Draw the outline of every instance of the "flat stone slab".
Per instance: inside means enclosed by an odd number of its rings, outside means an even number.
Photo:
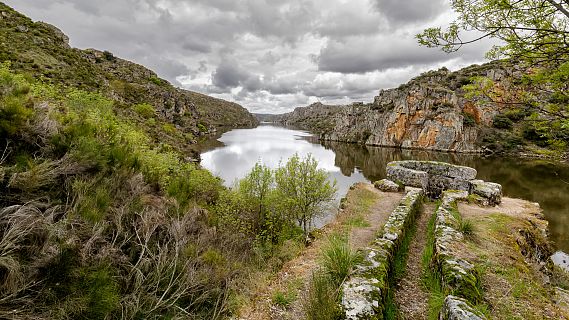
[[[440,320],[483,320],[487,319],[485,316],[478,312],[468,304],[468,302],[464,299],[450,295],[445,298],[439,317]]]
[[[502,186],[499,184],[490,182],[486,182],[482,180],[470,180],[471,188],[471,193],[480,196],[487,201],[483,201],[483,204],[493,206],[497,205],[501,203],[502,193]]]
[[[396,182],[409,186],[418,187],[424,189],[427,194],[432,197],[438,198],[444,190],[461,190],[470,191],[471,185],[469,181],[475,179],[477,174],[476,170],[472,168],[463,166],[459,166],[442,162],[406,160],[408,161],[394,161],[387,164],[387,178]]]
[[[386,179],[382,179],[382,180],[377,181],[374,183],[374,187],[384,192],[398,192],[403,190],[403,186],[400,185],[390,180]]]

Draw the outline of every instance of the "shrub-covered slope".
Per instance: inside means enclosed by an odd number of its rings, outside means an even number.
[[[142,66],[116,57],[109,52],[103,52],[92,49],[82,50],[69,47],[67,36],[54,26],[41,22],[35,22],[0,2],[0,61],[11,61],[11,69],[15,71],[56,85],[77,88],[93,92],[97,92],[114,101],[117,112],[131,118],[144,126],[153,138],[170,144],[179,150],[190,149],[186,146],[195,141],[195,137],[220,127],[251,126],[257,123],[256,119],[242,107],[237,104],[197,93],[176,88],[166,81],[160,78],[152,71]],[[148,104],[154,108],[154,113],[146,113],[137,118],[135,106],[139,104]]]

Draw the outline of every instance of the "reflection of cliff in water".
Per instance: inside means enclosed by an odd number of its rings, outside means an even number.
[[[499,158],[486,158],[474,155],[414,150],[403,150],[392,148],[385,148],[326,141],[321,144],[327,149],[331,149],[335,154],[335,163],[344,175],[352,175],[357,168],[369,181],[375,181],[386,177],[385,167],[390,161],[411,159],[420,160],[442,161],[472,167],[478,170],[478,178],[488,181],[500,183],[506,196],[520,198],[539,203],[543,209],[550,223],[550,229],[552,238],[561,249],[569,250],[569,238],[567,231],[569,227],[569,165],[540,160],[534,160]]]
[[[328,141],[325,141],[321,144],[327,149],[332,150],[335,154],[335,163],[341,170],[344,175],[351,175],[357,167],[369,181],[375,181],[386,177],[386,164],[392,161],[415,159],[413,160],[426,160],[458,163],[466,161],[474,156],[470,155],[427,151],[392,148],[377,147]]]

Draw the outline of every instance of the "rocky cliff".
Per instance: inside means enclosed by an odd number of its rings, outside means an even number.
[[[494,120],[507,106],[497,103],[482,103],[476,98],[468,98],[463,86],[471,83],[473,77],[478,76],[488,77],[496,88],[511,88],[513,83],[524,74],[519,67],[504,61],[498,61],[479,66],[475,65],[452,73],[445,68],[425,73],[396,88],[380,91],[372,103],[359,103],[343,106],[330,106],[318,104],[297,108],[292,112],[280,116],[279,121],[291,125],[298,125],[319,134],[321,140],[352,142],[370,145],[443,151],[466,152],[501,151],[517,147],[522,144],[518,138],[522,132],[506,131],[495,128]]]

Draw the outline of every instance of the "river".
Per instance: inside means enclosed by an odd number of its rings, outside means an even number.
[[[222,178],[227,186],[233,185],[235,181],[243,177],[259,161],[270,167],[275,168],[295,153],[304,156],[310,152],[318,161],[319,167],[327,171],[332,179],[336,179],[338,190],[338,199],[346,194],[348,188],[355,182],[367,181],[371,182],[384,178],[386,164],[391,161],[413,159],[443,161],[472,167],[478,170],[478,178],[502,184],[505,196],[520,198],[539,203],[543,209],[550,226],[551,238],[559,250],[569,252],[569,165],[550,161],[508,158],[482,157],[475,155],[469,155],[365,146],[336,142],[318,142],[309,132],[270,125],[261,125],[252,129],[237,129],[229,131],[202,144],[201,165]],[[316,223],[325,223],[331,216]]]

